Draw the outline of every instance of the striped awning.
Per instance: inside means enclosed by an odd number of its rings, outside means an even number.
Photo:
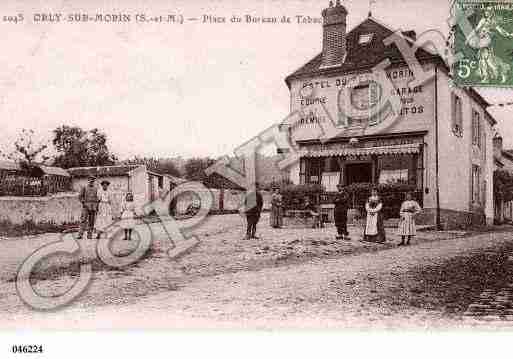
[[[319,157],[342,156],[353,157],[375,155],[399,155],[419,153],[420,148],[418,144],[405,144],[403,145],[398,145],[375,147],[353,148],[330,149],[320,150],[305,150],[301,153],[303,157]]]

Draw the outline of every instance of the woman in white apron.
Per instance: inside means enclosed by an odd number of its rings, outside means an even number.
[[[381,200],[376,189],[373,189],[365,207],[367,214],[366,224],[364,232],[364,241],[366,241],[378,243],[382,243],[386,241],[386,237],[385,233],[383,217],[382,213],[383,205]]]

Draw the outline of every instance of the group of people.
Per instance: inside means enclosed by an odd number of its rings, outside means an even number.
[[[380,243],[384,243],[386,240],[383,211],[384,206],[376,188],[372,189],[371,194],[365,204],[366,218],[362,241]],[[398,229],[398,233],[401,237],[401,241],[398,245],[409,245],[411,240],[416,234],[415,215],[421,211],[420,205],[413,198],[412,193],[407,193],[400,209],[400,219]],[[348,212],[350,205],[348,196],[343,190],[343,185],[337,185],[338,191],[334,201],[334,220],[337,231],[337,239],[350,240],[347,224]],[[256,194],[256,206],[249,207],[246,211],[247,221],[248,225],[245,239],[256,238],[256,225],[260,217],[263,205],[262,197],[257,187]],[[278,188],[275,188],[271,198],[270,226],[274,228],[281,228],[283,224],[284,209],[283,198]],[[320,227],[322,224],[321,216],[307,197],[302,208],[314,219],[313,227]]]
[[[89,176],[87,185],[83,187],[79,195],[79,199],[82,205],[81,224],[78,236],[80,240],[83,236],[84,232],[87,232],[87,237],[91,239],[95,231],[98,239],[113,225],[113,213],[112,209],[113,201],[113,197],[109,189],[110,182],[106,180],[100,181],[100,187],[97,187],[95,177]],[[129,191],[125,194],[125,199],[122,206],[121,220],[118,225],[124,230],[124,240],[131,240],[132,232],[135,225],[135,207],[133,193]]]

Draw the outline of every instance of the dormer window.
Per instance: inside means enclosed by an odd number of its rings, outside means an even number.
[[[361,45],[365,45],[371,42],[372,39],[374,34],[370,33],[372,34],[364,34],[360,35],[359,40],[359,44]]]

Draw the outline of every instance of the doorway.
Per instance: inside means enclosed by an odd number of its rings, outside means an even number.
[[[372,163],[353,163],[345,165],[346,180],[346,185],[350,185],[353,183],[373,183],[372,176],[373,172],[372,167]]]

